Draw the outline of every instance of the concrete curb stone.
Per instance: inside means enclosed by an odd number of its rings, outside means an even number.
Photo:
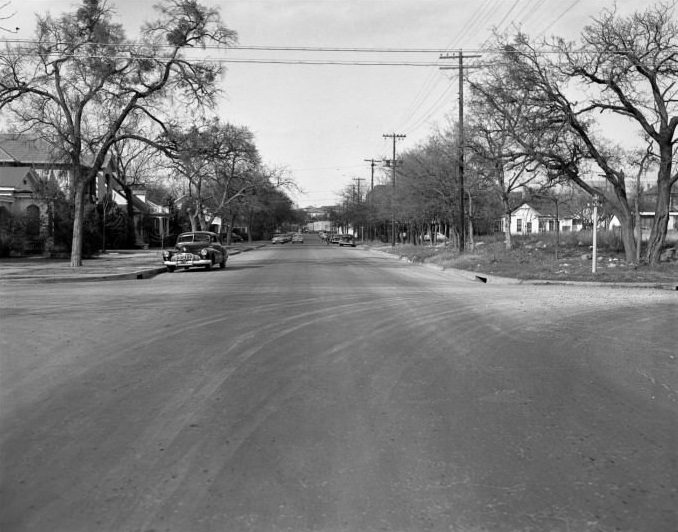
[[[149,265],[129,265],[129,270],[115,273],[103,271],[94,273],[82,274],[61,272],[57,269],[45,274],[31,274],[30,267],[18,273],[11,273],[0,277],[0,283],[19,281],[37,283],[61,283],[84,282],[96,282],[122,280],[141,280],[148,279],[167,272],[166,266],[151,266],[152,262],[157,264],[158,258],[157,252],[136,253],[136,256],[149,255]],[[229,250],[229,257],[261,247],[256,244],[245,248]],[[121,252],[120,255],[124,256],[135,255],[135,253],[129,253]],[[111,268],[125,268],[123,267],[111,266]],[[117,259],[112,259],[111,263]]]

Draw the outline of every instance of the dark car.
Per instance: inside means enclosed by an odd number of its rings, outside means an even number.
[[[283,244],[289,241],[287,235],[285,234],[275,234],[272,238],[271,242],[273,243],[271,244]]]
[[[192,267],[203,267],[209,271],[215,264],[219,264],[222,269],[226,267],[226,263],[228,256],[227,251],[221,240],[220,236],[213,232],[201,231],[195,232],[188,232],[180,234],[177,238],[175,248],[163,250],[163,263],[166,265],[169,272],[173,272],[177,267],[182,267],[185,269]]]
[[[338,242],[339,246],[347,246],[356,247],[356,243],[353,235],[344,234],[346,235],[340,235],[339,241]]]

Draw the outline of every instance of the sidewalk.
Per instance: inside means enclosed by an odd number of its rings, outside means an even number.
[[[137,279],[146,279],[167,271],[162,262],[161,249],[151,250],[112,250],[93,258],[83,259],[83,266],[79,268],[71,268],[69,259],[46,258],[41,256],[16,258],[0,259],[0,283],[16,281],[29,282],[71,282]],[[245,244],[235,247],[229,248],[229,257],[258,247]]]

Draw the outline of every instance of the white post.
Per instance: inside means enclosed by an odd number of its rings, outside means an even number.
[[[592,249],[592,273],[596,274],[597,266],[597,220],[598,210],[597,212],[598,204],[598,197],[594,195],[593,212],[593,236]]]

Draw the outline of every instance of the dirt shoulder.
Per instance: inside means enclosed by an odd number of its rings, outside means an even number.
[[[473,251],[462,254],[449,246],[443,246],[383,245],[376,248],[382,251],[394,254],[416,263],[434,264],[446,269],[453,268],[488,275],[525,280],[548,281],[569,281],[615,283],[647,283],[678,284],[678,262],[675,258],[655,265],[627,263],[619,250],[601,249],[597,254],[596,273],[592,272],[592,253],[589,246],[581,245],[559,246],[557,250],[551,243],[537,242],[519,242],[513,250],[506,250],[503,242],[479,242]]]

